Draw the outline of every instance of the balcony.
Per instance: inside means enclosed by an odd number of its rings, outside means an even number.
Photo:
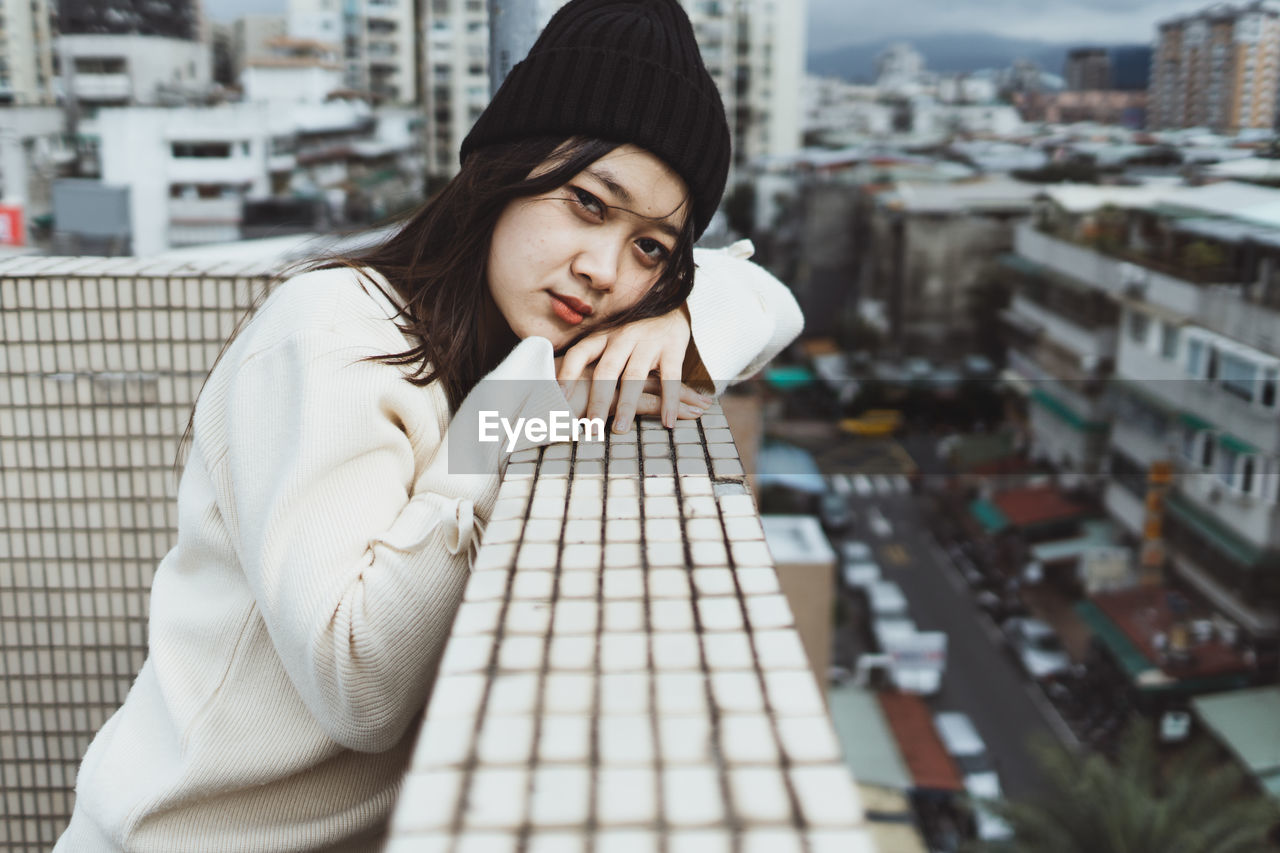
[[[874,844],[793,619],[793,607],[778,579],[727,423],[718,411],[671,431],[650,424],[606,445],[559,445],[522,456],[509,467],[458,615],[393,821],[396,853],[442,849],[543,849],[542,844],[595,849],[768,849],[872,853]],[[235,321],[266,291],[275,268],[239,262],[215,268],[150,258],[26,258],[0,261],[0,507],[8,521],[0,536],[0,608],[6,614],[0,715],[0,774],[18,806],[0,818],[10,853],[46,852],[69,818],[75,772],[89,740],[123,699],[145,656],[148,591],[153,570],[175,539],[176,512],[172,459],[200,384]]]
[[[133,94],[131,77],[127,74],[122,73],[108,74],[95,74],[75,73],[73,85],[77,98],[88,102],[103,101],[113,102],[131,99]]]

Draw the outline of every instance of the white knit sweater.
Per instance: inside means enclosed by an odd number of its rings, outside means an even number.
[[[155,574],[151,600],[150,654],[124,704],[95,737],[79,770],[75,811],[56,853],[226,851],[368,850],[377,846],[391,808],[467,574],[475,520],[488,518],[499,485],[497,456],[490,475],[460,476],[446,473],[449,410],[438,382],[421,389],[403,380],[402,368],[360,358],[404,350],[408,344],[391,319],[396,307],[348,269],[312,272],[282,283],[227,352],[204,388],[197,408],[191,453],[179,489],[178,541]],[[755,371],[799,333],[803,318],[786,288],[745,258],[741,245],[724,252],[699,252],[695,289],[689,300],[694,341],[719,391],[730,380]],[[494,376],[555,379],[550,342],[532,337],[516,347]]]

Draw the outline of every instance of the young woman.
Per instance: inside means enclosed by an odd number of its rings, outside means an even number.
[[[462,462],[449,448],[472,433],[485,388],[499,383],[507,415],[567,408],[613,417],[614,430],[627,430],[638,412],[695,418],[707,403],[679,382],[683,369],[698,370],[716,385],[753,371],[799,333],[800,315],[785,288],[735,251],[698,253],[691,250],[720,200],[730,155],[724,111],[697,51],[691,26],[675,0],[573,0],[555,15],[526,60],[515,68],[464,144],[461,173],[387,243],[362,257],[324,263],[281,284],[227,349],[200,395],[179,494],[178,542],[157,571],[151,595],[150,654],[125,702],[92,742],[79,771],[75,811],[58,852],[370,850],[381,838],[468,572],[468,556],[496,496],[503,455],[497,444]],[[667,382],[647,395],[638,388],[653,371]]]

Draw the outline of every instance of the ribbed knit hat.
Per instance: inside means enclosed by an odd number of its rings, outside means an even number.
[[[571,0],[556,12],[523,61],[514,66],[461,145],[460,159],[487,145],[546,135],[585,136],[613,142],[634,144],[658,156],[686,180],[691,192],[696,236],[706,229],[723,193],[730,161],[729,127],[719,93],[702,60],[690,20],[677,0]]]

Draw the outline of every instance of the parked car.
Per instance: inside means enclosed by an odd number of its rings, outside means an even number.
[[[1051,679],[1067,673],[1071,670],[1071,661],[1051,626],[1041,620],[1030,617],[1015,617],[1006,620],[1001,627],[1010,647],[1028,674],[1036,680]]]
[[[824,492],[819,499],[819,517],[824,528],[829,532],[837,533],[848,529],[854,520],[854,516],[844,496],[833,492]]]
[[[1013,617],[1027,616],[1029,611],[1025,603],[1017,593],[1016,589],[1003,592],[991,589],[983,589],[976,593],[974,599],[979,608],[988,614],[995,623],[1000,624]]]
[[[888,616],[875,618],[871,622],[871,631],[879,651],[884,652],[892,648],[894,640],[906,638],[913,636],[918,632],[913,620],[905,616]]]
[[[1012,828],[984,805],[984,801],[998,799],[1003,795],[998,776],[991,763],[986,746],[967,714],[949,711],[937,713],[934,718],[935,727],[947,752],[955,762],[970,799],[968,804],[972,810],[975,837],[984,841],[1006,840],[1012,837]]]
[[[901,411],[893,409],[872,409],[864,412],[857,417],[842,419],[839,427],[844,431],[855,435],[867,437],[879,437],[890,436],[901,430],[903,425],[903,417]]]
[[[907,600],[898,584],[890,581],[877,581],[870,584],[865,588],[872,618],[899,617],[908,617]]]
[[[840,543],[839,548],[842,559],[847,562],[865,562],[872,561],[873,557],[872,547],[866,542],[859,540],[845,540]]]
[[[855,589],[861,588],[865,589],[870,584],[881,580],[882,575],[880,566],[871,560],[864,561],[847,561],[842,563],[841,571],[842,577],[846,585]]]

